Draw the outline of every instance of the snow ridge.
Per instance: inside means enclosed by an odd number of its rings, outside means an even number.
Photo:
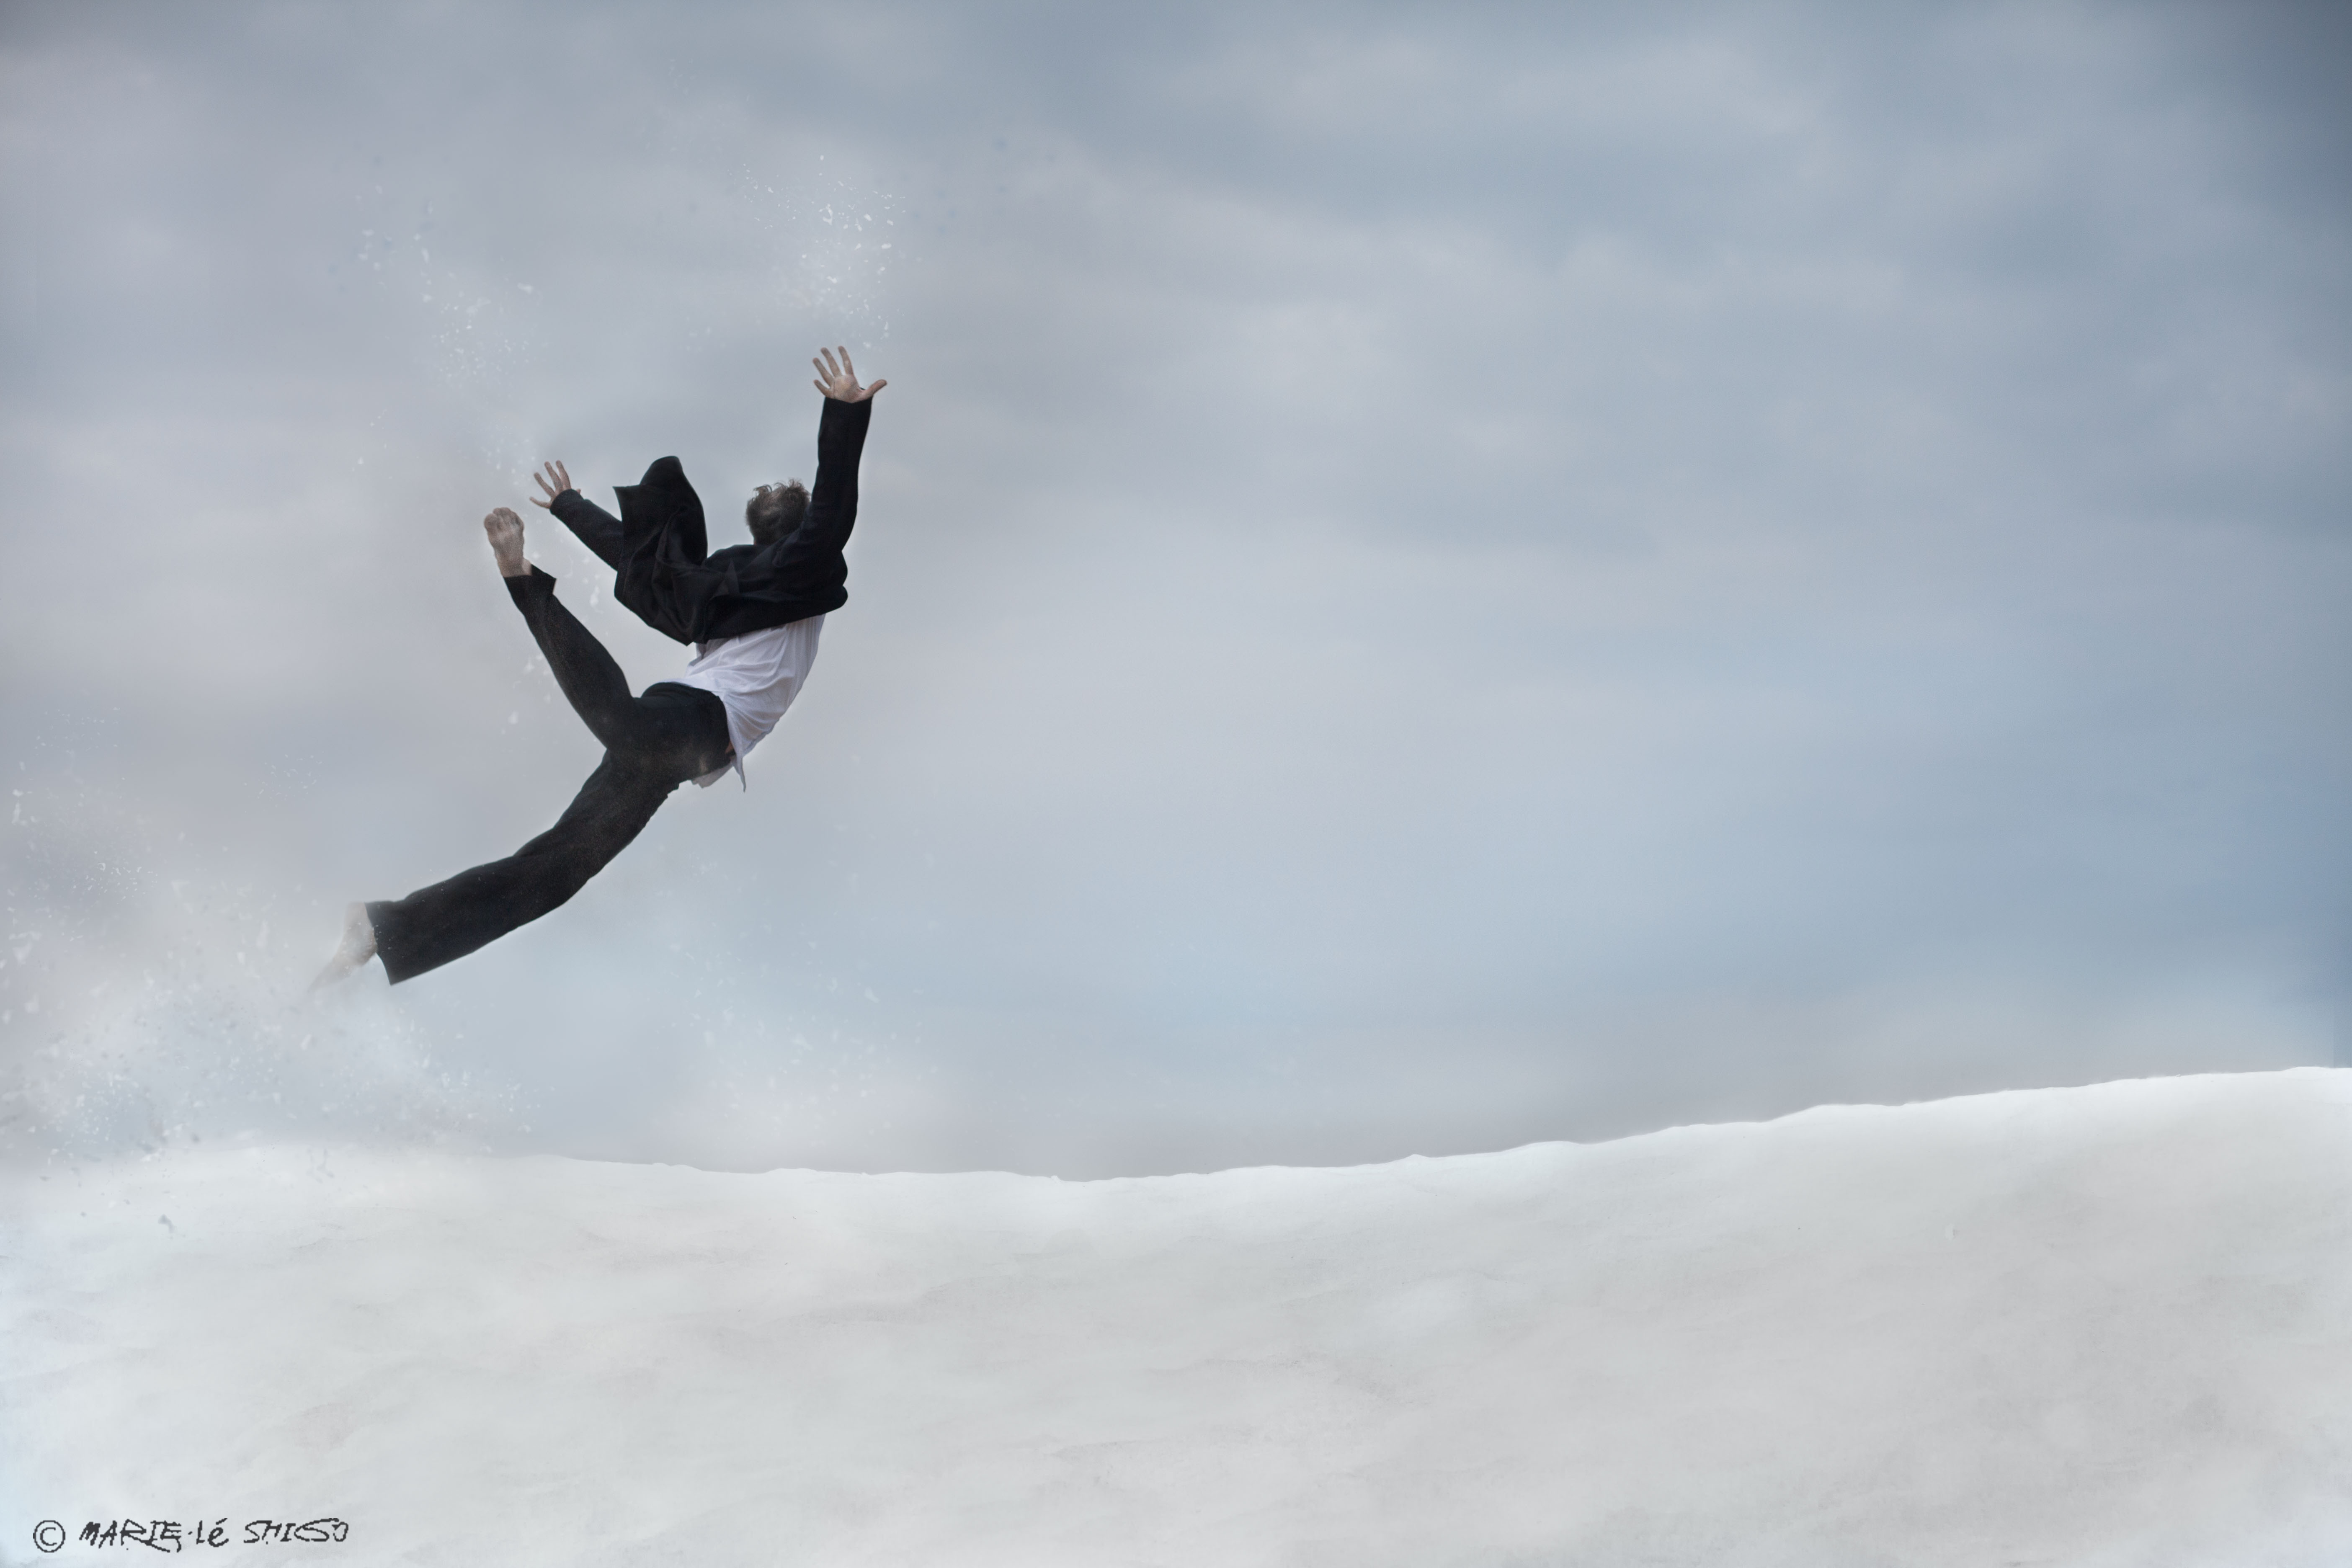
[[[0,1302],[7,1397],[0,1414],[0,1562],[28,1562],[38,1520],[339,1518],[343,1543],[238,1546],[239,1563],[1654,1564],[2337,1563],[2352,1550],[2352,1073],[2313,1069],[2010,1093],[1898,1108],[1828,1107],[1775,1121],[1350,1169],[1273,1169],[1087,1183],[1005,1175],[741,1174],[420,1151],[204,1150],[13,1183]],[[47,1563],[112,1560],[79,1543]]]

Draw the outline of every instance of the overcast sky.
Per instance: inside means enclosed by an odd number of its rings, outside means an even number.
[[[0,1001],[16,1149],[425,1123],[504,1147],[730,1166],[1006,1167],[1077,1175],[1447,1152],[1861,1100],[2330,1059],[2352,1014],[2352,28],[2336,6],[1860,4],[1547,7],[12,4],[0,14],[8,554],[0,669],[10,802]],[[879,395],[849,586],[801,704],[751,760],[751,790],[687,791],[572,905],[442,973],[297,1002],[351,899],[393,897],[513,848],[551,822],[596,761],[499,584],[478,523],[554,457],[597,499],[675,452],[725,532],[752,484],[811,468],[816,344],[847,343]],[[641,686],[676,674],[682,653],[611,605],[608,574],[534,510],[532,552]]]

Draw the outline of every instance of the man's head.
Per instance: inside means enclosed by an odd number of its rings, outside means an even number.
[[[746,504],[746,518],[755,547],[764,547],[792,533],[799,526],[809,502],[808,491],[798,480],[788,480],[778,483],[761,485]]]

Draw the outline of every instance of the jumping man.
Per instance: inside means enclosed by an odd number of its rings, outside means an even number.
[[[579,494],[562,462],[547,464],[532,503],[551,511],[616,574],[614,597],[655,629],[697,649],[684,674],[631,697],[624,674],[609,654],[553,596],[555,579],[524,559],[522,519],[501,506],[483,520],[498,568],[565,697],[606,750],[603,760],[553,827],[509,856],[393,900],[351,904],[340,948],[314,984],[331,984],[378,956],[394,984],[461,957],[563,904],[640,832],[667,795],[688,779],[707,787],[726,775],[779,721],[805,681],[825,616],[846,602],[844,550],[856,519],[858,464],[878,382],[861,387],[845,347],[813,360],[824,402],[814,493],[793,481],[761,487],[745,507],[752,542],[708,552],[701,505],[674,456],[656,460],[638,485],[618,488],[618,519]]]

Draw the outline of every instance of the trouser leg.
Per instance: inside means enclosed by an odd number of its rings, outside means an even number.
[[[554,826],[509,858],[477,867],[396,900],[370,902],[366,910],[388,975],[396,984],[462,956],[563,904],[635,838],[677,784],[722,765],[730,750],[725,707],[710,692],[665,681],[633,698],[616,662],[552,595],[552,579],[534,571],[533,577],[507,580],[567,700],[607,748],[605,757]]]
[[[534,566],[529,575],[505,579],[513,602],[523,616],[568,701],[595,736],[608,749],[627,748],[635,742],[637,714],[624,672],[601,644],[554,596],[554,578]]]
[[[400,900],[368,903],[367,912],[387,974],[395,984],[446,963],[561,906],[635,837],[679,781],[632,759],[608,754],[556,824],[509,858],[473,868]]]

